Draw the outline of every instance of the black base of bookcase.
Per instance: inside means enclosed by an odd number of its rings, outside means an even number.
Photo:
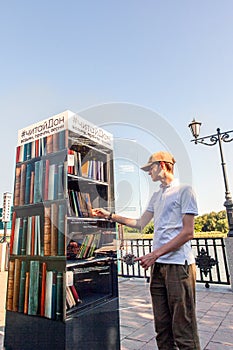
[[[66,321],[66,350],[72,350],[76,349],[81,350],[119,350],[120,348],[119,316],[119,311],[118,298],[115,298],[90,309],[76,315]]]
[[[55,321],[41,317],[30,316],[22,314],[17,312],[7,311],[6,316],[5,338],[4,345],[6,350],[49,350],[53,349],[60,350],[65,350],[65,324],[61,321]]]
[[[81,350],[120,350],[119,314],[118,298],[112,298],[96,306],[83,311],[74,315],[64,323],[60,321],[53,321],[45,318],[30,316],[15,312],[7,311],[6,319],[5,336],[4,346],[6,350],[50,350],[54,349],[59,350],[72,350],[76,349]],[[30,322],[27,318],[31,318]],[[8,328],[8,322],[10,326]]]

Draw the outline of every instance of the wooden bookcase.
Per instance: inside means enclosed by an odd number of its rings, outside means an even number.
[[[104,219],[93,217],[91,209],[95,207],[105,207],[114,211],[113,143],[112,135],[70,111],[66,111],[23,129],[19,130],[16,158],[12,228],[6,304],[6,321],[4,346],[6,350],[59,349],[109,349],[120,350],[116,240],[116,228],[114,223]]]

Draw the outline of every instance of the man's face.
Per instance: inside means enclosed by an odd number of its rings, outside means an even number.
[[[161,172],[162,168],[161,167],[160,162],[154,162],[151,166],[148,172],[148,173],[151,177],[152,181],[156,182],[157,181],[161,180]]]

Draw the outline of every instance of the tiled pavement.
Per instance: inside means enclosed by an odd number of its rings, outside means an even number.
[[[121,333],[121,350],[139,350],[154,350],[158,349],[155,342],[155,338],[151,305],[149,291],[149,285],[144,280],[134,279],[121,279],[119,284],[120,286],[120,311]],[[210,350],[228,350],[233,349],[233,293],[230,287],[222,287],[211,286],[208,290],[201,284],[197,286],[197,315],[200,339],[201,345],[201,349]]]
[[[149,284],[143,279],[131,279],[119,278],[120,308],[121,340],[121,350],[156,350],[155,336],[149,291]],[[233,350],[233,293],[230,287],[216,286],[211,285],[208,290],[201,284],[197,286],[197,312],[199,331],[201,343],[201,349],[210,350]],[[7,272],[0,272],[0,350],[3,349],[4,328],[5,320],[5,314],[4,310],[5,302],[6,280]]]

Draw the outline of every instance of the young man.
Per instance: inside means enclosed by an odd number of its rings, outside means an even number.
[[[174,178],[174,168],[175,160],[173,156],[167,152],[162,151],[152,154],[147,163],[141,169],[149,173],[153,182],[160,181],[160,189],[153,194],[146,210],[139,219],[134,219],[123,217],[117,214],[113,214],[103,209],[95,209],[93,214],[99,216],[104,217],[128,226],[143,229],[153,217],[154,219],[154,228],[153,251],[143,256],[136,258],[135,261],[140,261],[142,267],[146,269],[151,268],[150,290],[151,294],[154,315],[157,345],[160,350],[200,350],[199,338],[197,329],[195,299],[195,285],[196,277],[195,260],[192,252],[190,240],[193,238],[194,230],[194,216],[197,215],[197,206],[195,197],[191,187],[186,185],[180,185],[177,179]]]

